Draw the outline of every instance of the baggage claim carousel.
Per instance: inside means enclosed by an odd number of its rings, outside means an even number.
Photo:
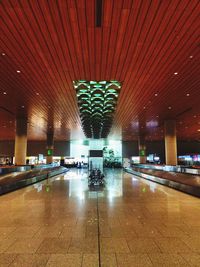
[[[195,196],[200,197],[200,171],[199,169],[189,168],[178,166],[168,166],[150,165],[136,164],[132,166],[124,169],[127,172],[148,180],[167,186],[172,188],[189,194]]]
[[[33,166],[32,170],[30,166],[24,166],[6,167],[0,168],[0,195],[16,190],[21,188],[38,182],[43,180],[68,171],[68,169],[64,167],[49,165],[43,165],[41,166]]]

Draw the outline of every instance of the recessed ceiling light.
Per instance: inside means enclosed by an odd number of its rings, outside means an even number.
[[[196,130],[199,132],[200,132],[200,129]]]
[[[155,96],[158,96],[157,92],[156,94],[155,92]]]
[[[190,96],[189,92],[188,94],[187,92],[186,96]]]
[[[24,108],[26,106],[22,105],[21,108]]]
[[[4,95],[8,94],[6,93],[8,92],[3,92]]]
[[[169,105],[168,109],[172,109],[171,105],[170,107]]]
[[[1,53],[2,57],[3,56],[7,55],[5,53]]]
[[[15,71],[18,73],[21,73],[21,71],[19,70]]]
[[[178,73],[179,72],[175,72],[174,75],[177,75]]]
[[[37,95],[39,95],[38,91],[36,94]]]
[[[193,57],[193,55],[190,55],[189,58],[192,59]]]
[[[143,108],[144,109],[146,109],[145,105]]]

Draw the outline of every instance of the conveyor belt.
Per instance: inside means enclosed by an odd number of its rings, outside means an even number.
[[[13,191],[32,184],[56,175],[68,171],[68,169],[63,167],[50,167],[52,168],[33,169],[29,171],[20,172],[16,172],[0,176],[0,195],[6,193]]]
[[[178,190],[192,195],[200,197],[200,176],[198,175],[187,174],[157,170],[148,169],[140,168],[132,167],[134,168],[125,168],[125,171],[141,177],[145,179],[153,181],[161,184]]]

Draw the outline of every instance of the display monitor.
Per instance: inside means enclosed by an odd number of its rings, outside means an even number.
[[[92,157],[103,157],[103,150],[90,150],[89,152],[89,156]]]

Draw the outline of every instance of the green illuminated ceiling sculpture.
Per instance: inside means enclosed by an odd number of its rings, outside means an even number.
[[[74,82],[74,87],[76,90],[80,114],[82,125],[83,130],[87,138],[106,138],[109,133],[111,127],[120,89],[121,87],[121,83],[117,81],[91,81],[79,80]]]

